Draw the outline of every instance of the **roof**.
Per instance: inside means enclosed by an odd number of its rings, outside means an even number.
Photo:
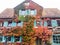
[[[60,10],[56,8],[44,8],[43,10],[42,17],[60,17]]]
[[[0,15],[0,18],[13,18],[14,16],[14,9],[9,8],[5,9]]]
[[[19,9],[26,9],[26,5],[25,7],[24,3],[30,3],[28,7],[28,9],[35,9],[38,5],[38,7],[43,8],[43,7],[36,3],[31,0],[32,1],[27,1],[27,0],[23,2],[15,7],[14,6],[15,13],[18,13]]]

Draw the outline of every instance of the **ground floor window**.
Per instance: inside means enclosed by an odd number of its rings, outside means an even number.
[[[2,36],[0,36],[0,42],[2,42],[3,38],[2,40]]]
[[[60,35],[53,35],[53,42],[56,43],[60,43]]]
[[[20,41],[20,36],[15,36],[14,39],[15,37],[15,42]]]

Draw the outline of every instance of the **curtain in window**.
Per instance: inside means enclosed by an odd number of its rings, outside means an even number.
[[[12,22],[11,26],[14,27],[18,24],[16,22]]]
[[[7,27],[8,26],[8,22],[6,21],[4,21],[4,27]]]
[[[57,21],[55,20],[51,20],[52,26],[53,27],[59,26],[57,24]]]

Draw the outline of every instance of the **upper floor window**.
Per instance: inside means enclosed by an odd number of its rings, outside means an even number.
[[[59,26],[57,24],[57,20],[51,20],[52,27]]]
[[[28,15],[36,15],[37,13],[38,12],[34,9],[29,10],[31,9],[24,10],[26,9],[21,9],[23,10],[19,10],[19,15],[25,15],[23,16]]]
[[[19,11],[19,15],[26,15],[26,10],[24,9],[20,10]]]
[[[47,25],[50,26],[51,26],[51,20],[47,20]]]
[[[2,26],[7,27],[8,25],[8,21],[4,21],[4,25]]]
[[[59,27],[60,25],[60,20],[57,20],[57,23]]]
[[[8,21],[8,26],[11,27],[11,25],[12,21],[10,21],[9,23]]]
[[[19,21],[17,25],[22,27],[23,26],[23,22],[21,22]]]
[[[31,15],[36,15],[37,11],[35,9],[31,9]]]

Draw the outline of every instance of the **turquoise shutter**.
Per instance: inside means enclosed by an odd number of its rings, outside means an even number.
[[[45,20],[44,22],[44,26],[47,26],[47,22]]]
[[[53,27],[59,26],[57,24],[57,21],[55,20],[51,20],[52,26]]]
[[[34,22],[34,27],[36,27],[36,19]]]
[[[7,27],[8,26],[8,22],[6,20],[4,23],[4,27]]]
[[[0,42],[2,42],[2,36],[0,36]]]
[[[22,36],[20,36],[20,44],[22,41]]]
[[[3,35],[2,39],[3,37],[2,42],[6,42],[4,41],[6,40],[4,36]]]
[[[14,36],[11,36],[11,41],[13,44],[14,40]]]
[[[23,27],[21,26],[23,26],[23,22],[19,22],[18,25],[19,26]]]
[[[14,27],[17,25],[16,22],[12,22],[11,26]]]

